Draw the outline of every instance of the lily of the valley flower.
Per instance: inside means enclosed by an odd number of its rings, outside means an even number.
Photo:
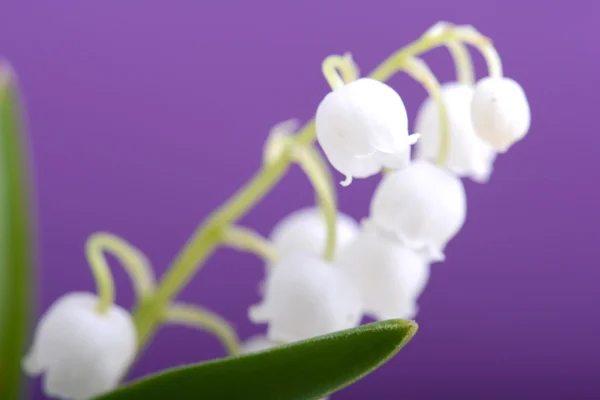
[[[463,185],[460,179],[447,171],[423,160],[417,160],[404,170],[392,172],[385,176],[377,188],[371,201],[370,216],[373,223],[380,229],[384,231],[395,233],[397,239],[409,248],[420,251],[430,261],[439,261],[444,258],[443,252],[447,242],[453,238],[463,225],[466,217],[466,197]]]
[[[497,78],[489,77],[481,80],[476,84],[471,108],[473,124],[478,135],[500,153],[506,152],[514,143],[522,139],[528,132],[531,121],[530,107],[524,89],[515,81],[508,78]]]
[[[315,121],[317,139],[332,166],[347,177],[342,185],[349,185],[354,177],[365,178],[379,173],[383,168],[400,169],[406,167],[410,161],[410,146],[417,141],[418,135],[409,135],[407,114],[401,97],[389,86],[381,82],[368,78],[362,78],[337,88],[325,96],[317,109]]]
[[[283,256],[290,256],[298,254],[303,254],[311,256],[319,257],[323,254],[326,241],[327,230],[325,220],[322,212],[319,208],[313,207],[301,209],[293,212],[284,217],[273,229],[270,235],[270,239],[277,253]],[[359,224],[352,218],[342,213],[338,213],[336,223],[336,254],[342,249],[355,237],[359,230]]]
[[[351,328],[358,325],[362,316],[362,305],[358,288],[345,271],[315,257],[297,255],[283,258],[274,267],[266,282],[263,302],[249,309],[249,319],[256,323],[268,323],[267,339],[277,342],[292,342]]]
[[[115,306],[102,315],[97,312],[98,298],[90,293],[71,293],[62,297],[53,304],[39,322],[31,351],[23,361],[24,370],[31,376],[44,375],[43,388],[46,396],[67,400],[81,400],[93,398],[115,388],[134,359],[136,350],[136,332],[130,314],[122,308]]]
[[[471,106],[474,89],[470,86],[454,82],[442,85],[442,93],[449,120],[451,138],[447,161],[445,166],[451,171],[461,177],[469,177],[478,182],[486,182],[491,174],[496,154],[492,147],[481,139],[475,131],[471,117]],[[432,99],[428,98],[422,105],[418,112],[414,129],[422,134],[421,138],[417,144],[416,155],[417,159],[425,159],[434,162],[438,156],[441,127],[438,107]]]
[[[395,318],[412,319],[418,311],[416,301],[424,289],[429,278],[430,268],[429,264],[421,255],[402,244],[394,237],[390,237],[380,230],[369,221],[365,220],[360,234],[339,256],[337,263],[340,267],[348,271],[361,290],[365,313],[382,320]]]

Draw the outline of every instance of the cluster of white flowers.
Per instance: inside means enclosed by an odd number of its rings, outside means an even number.
[[[237,243],[240,248],[267,247],[270,251],[256,252],[266,258],[265,278],[260,287],[261,302],[249,308],[249,319],[255,323],[267,325],[266,334],[252,337],[242,348],[242,352],[249,353],[354,327],[366,316],[379,320],[396,318],[411,319],[417,315],[419,298],[428,283],[432,263],[444,261],[446,245],[459,233],[466,219],[466,193],[461,179],[467,177],[481,183],[488,180],[498,153],[503,153],[526,135],[530,125],[530,110],[524,91],[518,83],[497,73],[472,85],[453,82],[442,85],[434,99],[427,99],[419,110],[415,123],[417,133],[409,134],[408,118],[402,97],[388,85],[371,78],[350,79],[338,85],[337,76],[330,79],[334,88],[319,104],[315,119],[316,137],[330,165],[345,177],[342,184],[384,173],[372,197],[368,215],[359,221],[338,211],[335,221],[335,201],[323,180],[312,180],[321,201],[320,207],[302,209],[291,213],[275,226],[266,244],[259,238],[246,236],[247,243]],[[89,399],[113,389],[133,363],[138,346],[144,346],[144,335],[138,331],[129,312],[114,304],[114,290],[108,268],[99,254],[102,245],[113,248],[129,268],[140,299],[154,295],[154,278],[142,253],[115,238],[99,235],[87,254],[99,288],[99,296],[83,292],[67,294],[54,303],[40,321],[31,350],[23,361],[24,371],[33,376],[44,376],[44,390],[48,396],[68,400]],[[264,156],[265,168],[284,159],[291,136],[281,132],[295,128],[295,123],[277,125]],[[346,77],[359,76],[349,58],[337,58],[347,63]],[[155,312],[160,315],[171,305],[157,303]],[[231,228],[234,218],[216,228]],[[177,293],[174,289],[166,296],[168,304]],[[411,160],[411,148],[414,144],[418,150]],[[190,276],[179,276],[183,286]],[[448,153],[439,158],[441,149]],[[243,199],[233,203],[239,207]],[[215,245],[226,244],[225,239]]]
[[[450,127],[450,145],[446,164],[442,166],[433,163],[438,154],[441,129],[439,110],[431,99],[427,99],[419,110],[415,125],[419,134],[409,135],[407,114],[401,97],[388,85],[369,78],[362,78],[335,89],[324,97],[316,112],[316,130],[318,141],[331,165],[346,177],[342,185],[348,186],[354,178],[366,178],[387,170],[372,197],[369,216],[358,222],[339,212],[337,220],[337,240],[334,259],[328,262],[321,260],[326,236],[326,221],[318,208],[298,210],[285,218],[273,229],[270,239],[281,258],[279,262],[268,267],[265,281],[262,287],[263,301],[248,310],[252,322],[268,324],[266,335],[252,337],[246,344],[246,352],[274,347],[278,343],[287,343],[356,326],[365,315],[377,319],[414,318],[418,311],[417,301],[429,280],[431,263],[444,261],[444,248],[463,226],[466,216],[466,194],[461,178],[469,177],[478,182],[487,182],[497,153],[504,152],[528,132],[530,121],[530,111],[524,92],[515,81],[504,78],[484,78],[473,87],[457,83],[449,83],[441,87]],[[411,161],[410,146],[417,143],[416,159]]]

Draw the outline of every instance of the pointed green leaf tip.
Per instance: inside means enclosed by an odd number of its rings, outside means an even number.
[[[376,369],[392,357],[413,337],[417,330],[417,325],[414,321],[390,320],[364,325],[359,327],[253,354],[228,358],[174,369],[140,380],[102,397],[97,400],[166,399],[257,399],[266,400],[275,399],[296,400],[317,399],[345,387]]]
[[[21,359],[24,353],[29,330],[30,303],[32,294],[30,290],[30,278],[34,256],[31,212],[30,208],[28,163],[20,100],[15,75],[8,64],[0,60],[0,399],[13,399],[24,398],[21,385]]]

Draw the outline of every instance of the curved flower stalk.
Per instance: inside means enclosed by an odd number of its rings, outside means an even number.
[[[239,251],[243,251],[253,253],[257,255],[268,263],[272,263],[277,261],[279,257],[277,249],[265,238],[256,232],[248,228],[236,226],[232,226],[228,230],[226,234],[224,235],[223,244]]]
[[[474,89],[470,86],[454,82],[442,85],[442,96],[446,107],[450,128],[449,133],[451,137],[448,149],[447,161],[444,166],[459,177],[469,177],[474,180],[481,183],[487,182],[492,171],[496,155],[494,149],[479,137],[475,130],[471,118],[471,106]],[[439,108],[430,96],[421,106],[418,111],[414,127],[423,135],[416,148],[416,158],[432,161],[437,160],[440,149],[440,143],[443,139],[441,116],[439,112]]]
[[[147,258],[143,253],[116,235],[101,232],[90,235],[86,243],[86,256],[96,282],[99,299],[98,309],[100,313],[107,311],[114,303],[115,296],[114,281],[108,265],[104,256],[104,252],[109,252],[119,259],[129,275],[140,302],[148,298],[153,294],[155,287],[155,280],[153,271]]]
[[[466,45],[458,40],[451,40],[446,45],[453,59],[457,76],[456,77],[456,81],[461,84],[467,86],[473,86],[475,77],[474,69],[470,53]]]
[[[324,261],[332,261],[336,249],[337,237],[336,227],[337,211],[337,207],[334,187],[329,179],[328,172],[325,165],[321,161],[318,152],[311,146],[295,146],[293,156],[296,161],[302,168],[309,179],[317,195],[317,199],[326,227],[326,235],[325,248],[323,254]]]
[[[170,324],[175,324],[184,325],[209,332],[218,337],[229,354],[237,354],[240,350],[240,343],[235,329],[226,321],[218,315],[201,307],[191,304],[173,303],[164,311],[164,322]]]
[[[323,256],[325,260],[331,260],[336,247],[336,226],[337,210],[336,195],[330,171],[319,152],[311,145],[297,143],[293,135],[297,127],[297,121],[289,120],[277,124],[271,131],[264,152],[264,159],[266,163],[271,163],[279,157],[285,149],[289,150],[292,158],[303,170],[309,179],[315,191],[318,204],[325,222],[326,231],[325,240],[325,246],[323,250]],[[348,79],[352,78],[357,71],[353,68],[352,59],[347,56],[342,58],[333,60],[341,63],[342,71]]]

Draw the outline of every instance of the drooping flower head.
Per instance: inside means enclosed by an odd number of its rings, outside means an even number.
[[[41,319],[35,334],[32,349],[23,362],[24,371],[31,376],[44,375],[43,388],[47,396],[70,400],[83,400],[92,398],[109,391],[115,388],[134,359],[137,345],[135,328],[130,315],[124,308],[114,306],[102,315],[97,311],[98,297],[89,293],[71,293],[62,297],[53,304]]]
[[[489,77],[481,80],[476,84],[471,107],[473,125],[478,135],[498,152],[504,153],[515,143],[523,138],[529,130],[531,121],[531,114],[529,104],[523,88],[514,80],[507,78],[499,78]]]
[[[277,342],[293,342],[353,327],[359,324],[362,316],[362,305],[358,288],[345,271],[315,257],[297,255],[283,258],[274,267],[266,282],[263,302],[249,309],[249,318],[256,323],[268,323],[267,339]]]
[[[410,319],[414,317],[418,311],[416,301],[424,289],[429,278],[430,269],[429,264],[422,255],[402,244],[395,238],[380,230],[370,222],[365,220],[362,225],[362,231],[348,247],[340,254],[337,265],[347,270],[355,282],[359,285],[365,309],[365,313],[381,320],[396,318]]]
[[[442,85],[442,94],[448,115],[451,136],[447,161],[445,167],[460,177],[469,177],[478,182],[486,182],[491,174],[496,154],[492,147],[481,139],[475,131],[471,117],[471,106],[474,89],[470,86],[453,82]],[[432,98],[428,98],[421,106],[417,114],[415,125],[415,130],[421,133],[421,138],[417,144],[416,155],[417,159],[423,159],[434,162],[438,156],[441,131],[440,117],[438,108]]]
[[[417,160],[407,168],[387,174],[382,180],[375,192],[371,202],[370,217],[373,223],[381,230],[395,233],[396,237],[409,248],[420,251],[429,261],[438,261],[443,259],[443,252],[447,242],[456,235],[464,223],[466,216],[466,197],[463,185],[460,179],[449,172],[423,160]]]
[[[410,145],[416,142],[418,135],[408,135],[408,119],[402,99],[392,88],[381,82],[368,78],[362,78],[340,87],[327,94],[318,107],[315,119],[317,139],[332,166],[347,177],[343,185],[349,185],[353,178],[365,178],[376,174],[384,168],[401,169],[408,165],[410,158]]]

